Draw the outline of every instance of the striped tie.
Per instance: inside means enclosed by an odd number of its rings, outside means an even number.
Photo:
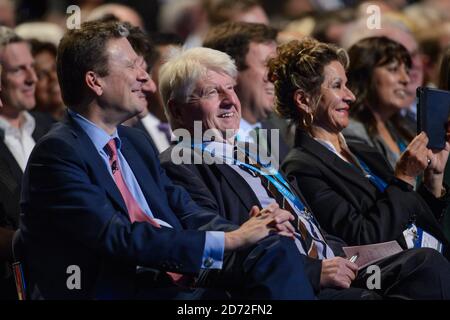
[[[277,188],[265,175],[247,168],[246,166],[240,165],[240,168],[259,178],[268,195],[275,199],[279,206],[281,208],[291,213],[295,218],[298,214],[284,196]],[[318,258],[319,256],[317,246],[307,227],[302,220],[301,218],[296,219],[297,223],[295,227],[301,236],[302,245],[310,258]],[[245,163],[250,164],[256,168],[263,172],[265,171],[257,161],[252,161],[249,157],[236,147],[234,148],[234,154],[235,159],[245,159]],[[315,239],[323,243],[325,249],[324,252],[324,257],[326,258],[327,245],[323,237],[316,235]]]

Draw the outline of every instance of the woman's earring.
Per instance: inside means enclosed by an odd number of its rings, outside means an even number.
[[[304,128],[308,128],[312,126],[314,119],[314,117],[312,113],[305,113],[305,115],[302,120],[302,125],[303,123]]]

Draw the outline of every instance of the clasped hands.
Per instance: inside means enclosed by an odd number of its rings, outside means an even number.
[[[279,207],[277,203],[273,203],[261,210],[257,206],[253,206],[249,213],[250,219],[245,222],[239,229],[225,233],[225,250],[233,250],[255,244],[257,242],[270,234],[274,233],[294,239],[295,229],[291,223],[294,219],[294,216],[289,212]]]

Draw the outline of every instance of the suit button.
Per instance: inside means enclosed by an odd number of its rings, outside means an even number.
[[[208,268],[212,266],[214,262],[213,258],[209,257],[206,260],[205,258],[204,265],[207,269]]]

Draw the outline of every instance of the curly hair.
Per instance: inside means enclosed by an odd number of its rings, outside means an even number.
[[[320,99],[320,87],[324,80],[324,67],[334,61],[340,62],[345,69],[349,65],[348,56],[345,50],[334,45],[320,42],[311,38],[305,38],[302,40],[294,40],[282,45],[277,48],[277,56],[269,60],[268,64],[269,68],[269,80],[275,84],[275,103],[276,111],[281,117],[291,121],[291,124],[296,124],[302,127],[306,113],[302,111],[293,104],[294,93],[299,89],[305,92],[310,97],[313,114]]]

